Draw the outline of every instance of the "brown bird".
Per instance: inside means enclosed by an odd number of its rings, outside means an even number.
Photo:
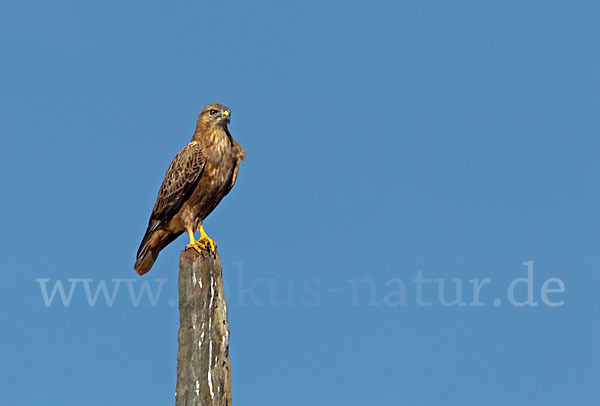
[[[240,144],[233,139],[228,129],[231,113],[229,108],[220,104],[211,104],[206,107],[198,117],[196,130],[191,141],[175,156],[168,169],[159,191],[146,231],[138,251],[134,269],[140,275],[147,273],[153,265],[160,251],[184,232],[189,234],[190,242],[186,248],[193,248],[200,252],[205,250],[210,252],[216,250],[216,243],[208,237],[202,225],[203,220],[211,213],[232,188],[236,180],[240,163],[247,157]],[[194,232],[200,230],[200,240],[195,240]]]

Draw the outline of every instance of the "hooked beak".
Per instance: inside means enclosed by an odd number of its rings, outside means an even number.
[[[223,119],[229,123],[231,119],[230,112],[228,111],[224,111],[223,114]]]

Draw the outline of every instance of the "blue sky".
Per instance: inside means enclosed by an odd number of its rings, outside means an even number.
[[[141,279],[132,271],[134,257],[165,170],[175,153],[191,138],[198,113],[207,103],[220,102],[232,108],[231,132],[248,153],[234,189],[205,223],[208,234],[219,243],[229,303],[233,397],[235,405],[554,405],[595,403],[599,395],[598,267],[599,77],[597,2],[470,1],[200,2],[32,2],[5,3],[1,7],[0,121],[2,125],[0,271],[4,291],[0,298],[0,403],[14,405],[162,405],[174,402],[178,314],[176,305],[178,255],[187,242],[183,236],[163,251],[151,272]],[[418,306],[414,281],[420,271],[424,279],[443,280],[447,300],[456,295],[453,278],[461,284],[465,306],[444,306],[439,300],[438,281],[423,286],[422,295],[432,306]],[[533,261],[532,299],[538,306],[515,306],[507,299],[510,282],[528,276],[526,261]],[[50,292],[58,281],[74,291],[69,303],[44,301],[43,286]],[[550,278],[560,279],[565,291],[547,294],[552,307],[542,301],[542,285]],[[84,287],[94,293],[103,282],[115,296],[111,305],[101,295],[91,307]],[[472,280],[491,279],[480,291],[481,306],[473,306]],[[527,285],[521,280],[513,290],[519,302],[527,299]],[[144,295],[133,301],[146,281],[156,302]],[[398,300],[404,283],[405,306]]]

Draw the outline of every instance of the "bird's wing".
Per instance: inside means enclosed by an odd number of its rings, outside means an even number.
[[[190,196],[194,190],[202,174],[206,161],[205,157],[200,146],[197,143],[193,142],[188,144],[175,156],[168,169],[159,191],[149,222],[147,230],[140,247],[139,253],[147,240],[159,227],[165,224],[175,216],[183,204]]]
[[[151,219],[170,220],[179,210],[185,201],[189,198],[202,174],[206,161],[201,148],[197,143],[191,143],[187,145],[175,156],[168,169],[158,194],[158,196],[152,212]]]

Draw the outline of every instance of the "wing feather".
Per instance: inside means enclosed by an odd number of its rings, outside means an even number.
[[[141,254],[146,243],[155,231],[168,222],[173,218],[181,208],[185,201],[190,197],[196,186],[202,174],[206,161],[205,157],[199,144],[195,142],[191,142],[184,147],[174,158],[169,167],[159,190],[158,196],[152,211],[147,229],[138,252],[138,256]]]
[[[152,212],[151,219],[162,220],[170,220],[179,210],[185,201],[189,198],[202,174],[206,161],[200,145],[194,142],[187,145],[175,156],[168,169],[160,189]]]

